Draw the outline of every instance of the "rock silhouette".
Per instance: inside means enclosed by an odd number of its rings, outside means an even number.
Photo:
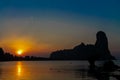
[[[3,60],[4,56],[4,51],[1,47],[0,49],[0,61]]]
[[[1,47],[0,49],[0,55],[3,55],[4,53],[4,51]]]
[[[96,41],[95,45],[90,44],[86,45],[83,43],[79,44],[81,45],[76,46],[72,49],[62,50],[56,51],[51,53],[50,58],[50,59],[55,60],[87,60],[94,65],[95,60],[111,60],[116,58],[112,56],[109,50],[108,45],[108,40],[106,35],[103,31],[99,31],[96,36]]]
[[[97,38],[95,45],[97,51],[97,55],[98,54],[100,58],[103,58],[104,55],[104,59],[112,59],[112,57],[108,48],[108,40],[105,33],[101,31],[99,31],[96,36]]]

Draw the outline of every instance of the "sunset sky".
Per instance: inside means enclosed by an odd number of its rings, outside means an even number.
[[[101,30],[105,32],[106,32],[107,35],[109,40],[109,47],[112,54],[120,53],[120,0],[0,0],[0,47],[1,47],[6,51],[4,52],[9,52],[15,55],[18,50],[22,50],[24,54],[23,55],[47,56],[53,51],[63,49],[67,49],[72,48],[77,45],[83,42],[86,44],[94,44],[96,40],[96,33]]]

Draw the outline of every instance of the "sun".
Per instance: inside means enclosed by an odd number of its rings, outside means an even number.
[[[17,52],[18,56],[19,55],[23,54],[23,50],[21,49],[20,48]]]

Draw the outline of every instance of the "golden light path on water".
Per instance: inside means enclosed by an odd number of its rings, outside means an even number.
[[[15,76],[16,80],[33,80],[30,78],[32,78],[29,72],[32,72],[30,71],[28,66],[25,65],[27,65],[26,62],[19,61],[16,63],[16,67]]]
[[[22,67],[21,62],[18,62],[17,65],[17,75],[20,76],[22,75]]]

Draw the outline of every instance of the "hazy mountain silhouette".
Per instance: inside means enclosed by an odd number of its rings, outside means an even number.
[[[81,44],[76,46],[72,49],[67,49],[56,51],[51,53],[50,58],[50,59],[55,60],[89,60],[91,62],[92,60],[92,62],[96,60],[111,60],[116,58],[112,56],[109,50],[108,45],[108,40],[106,35],[103,31],[99,31],[96,35],[96,41],[95,45],[90,44],[84,45],[86,44],[82,43]]]

